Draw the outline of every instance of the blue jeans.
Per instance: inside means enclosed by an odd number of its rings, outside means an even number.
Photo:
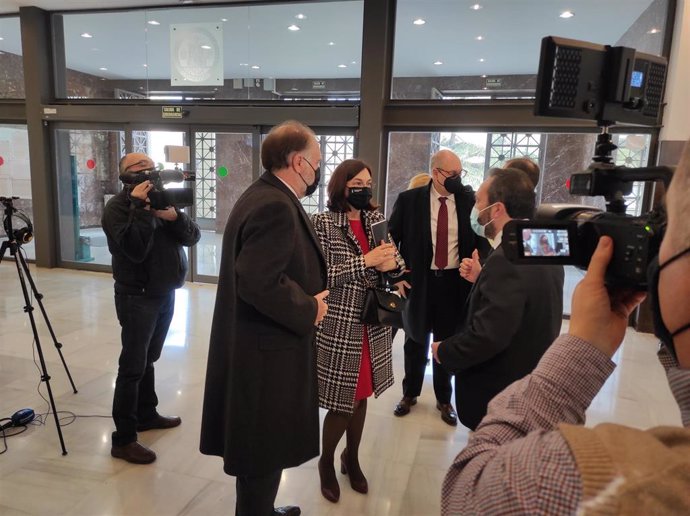
[[[117,315],[122,329],[121,333],[122,347],[114,395],[112,414],[116,429],[112,436],[112,445],[122,446],[137,440],[137,424],[147,422],[157,417],[156,407],[158,402],[155,390],[154,364],[160,357],[165,339],[174,313],[175,291],[161,296],[115,294],[115,303]]]

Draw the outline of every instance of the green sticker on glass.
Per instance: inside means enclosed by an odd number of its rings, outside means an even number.
[[[220,177],[226,177],[228,174],[228,169],[225,167],[223,166],[219,166],[217,170],[217,175]]]

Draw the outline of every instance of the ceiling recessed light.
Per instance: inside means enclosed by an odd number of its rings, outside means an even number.
[[[568,10],[566,10],[559,15],[560,17],[566,19],[571,18],[575,15],[574,14],[572,11]]]
[[[5,39],[2,37],[0,37],[0,41],[3,41]]]
[[[651,34],[656,34],[661,32],[661,30],[657,28],[653,28],[646,33]]]
[[[223,22],[227,22],[229,20],[226,18],[221,18],[222,23]]]
[[[332,41],[331,41],[327,44],[330,46],[334,46],[336,44]]]
[[[249,66],[249,64],[247,63],[240,63],[240,66]]]
[[[442,65],[443,63],[442,61],[438,60],[433,63],[433,64],[439,66],[437,65]]]
[[[482,74],[481,77],[481,78],[485,78],[488,76],[486,74]]]
[[[478,4],[474,4],[470,6],[470,10],[471,9],[476,11],[482,9],[482,5]]]
[[[149,20],[147,23],[151,25],[156,26],[160,25],[160,22],[159,22],[155,20]]]
[[[252,65],[251,68],[256,70],[260,69],[260,66],[258,65]]]
[[[300,29],[300,27],[294,24],[293,24],[288,27],[288,30],[293,31],[299,31]]]
[[[298,88],[297,87],[293,87],[292,86],[291,91],[298,91]]]
[[[351,60],[351,64],[355,65],[356,63],[357,62],[353,60],[352,62]]]
[[[201,45],[201,48],[206,50],[210,50],[212,47],[208,45]]]
[[[420,26],[425,24],[427,22],[423,19],[419,18],[413,21],[413,24],[416,25]]]
[[[295,16],[296,19],[303,20],[307,18],[305,14],[300,13]]]
[[[100,67],[99,70],[103,71],[107,71],[108,70],[107,67]]]
[[[144,67],[148,67],[148,65],[146,64],[141,65]]]
[[[480,35],[475,38],[475,39],[479,41],[481,41],[485,38],[481,35]]]
[[[481,62],[485,62],[485,59],[483,58],[479,58],[478,61]]]
[[[339,63],[338,68],[347,68],[347,65],[345,64],[340,64]]]
[[[87,32],[83,33],[80,36],[84,38],[94,38],[92,37],[94,36]]]

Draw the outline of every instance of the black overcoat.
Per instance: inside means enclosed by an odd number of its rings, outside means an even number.
[[[237,476],[259,475],[301,464],[319,454],[318,395],[314,339],[317,305],[313,296],[326,288],[326,265],[319,243],[309,219],[296,196],[272,173],[264,173],[240,198],[231,213],[224,233],[221,265],[210,342],[202,419],[200,449],[203,454],[223,456],[225,473]]]
[[[428,276],[433,256],[430,214],[430,199],[432,184],[401,192],[396,201],[389,222],[389,230],[410,272],[407,279],[412,286],[409,293],[404,318],[405,333],[416,342],[424,342],[430,326],[427,295],[428,285]],[[476,235],[471,228],[469,216],[475,201],[474,192],[468,185],[461,192],[455,195],[456,208],[458,221],[459,259],[469,258],[476,247],[483,257],[489,248],[487,240]],[[466,299],[471,289],[471,283],[463,280],[460,284],[462,299]],[[459,330],[466,316],[462,310],[457,316],[457,325]]]

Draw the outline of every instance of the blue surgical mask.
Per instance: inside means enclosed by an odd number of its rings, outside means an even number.
[[[495,219],[491,219],[490,221],[483,225],[479,221],[479,217],[480,213],[489,208],[495,205],[497,203],[494,203],[479,211],[476,206],[477,205],[473,206],[472,210],[470,214],[470,223],[472,228],[475,233],[481,237],[486,238],[485,229]]]

